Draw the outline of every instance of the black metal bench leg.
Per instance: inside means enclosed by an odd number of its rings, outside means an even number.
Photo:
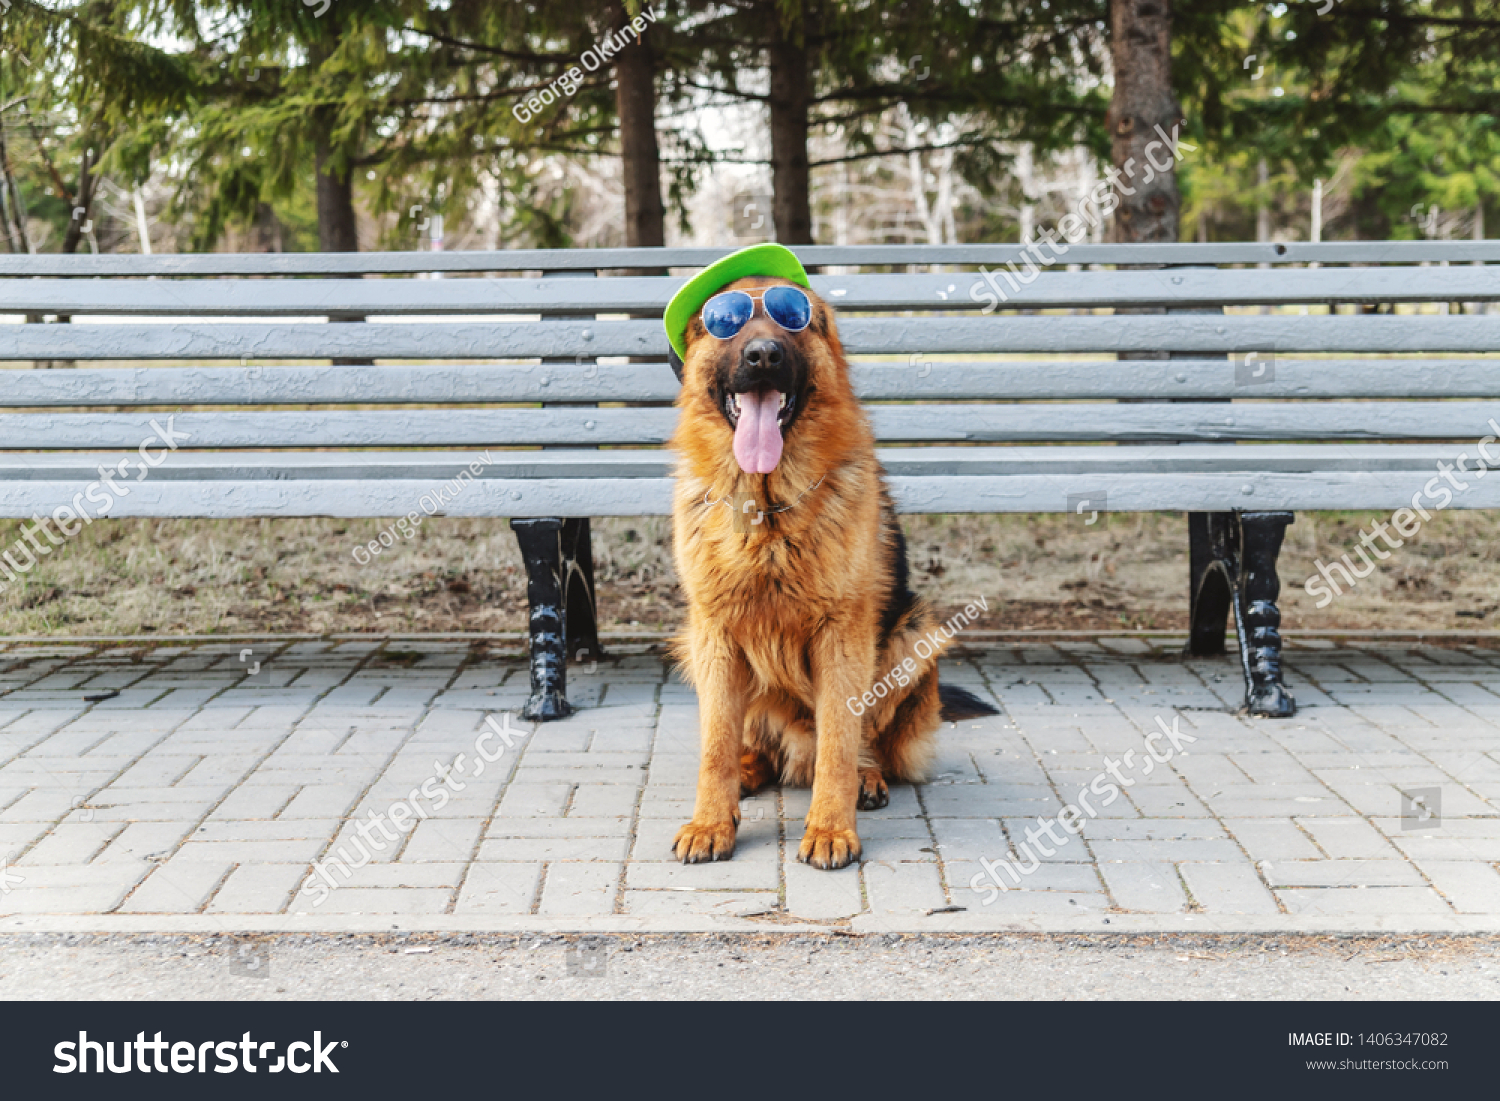
[[[600,655],[594,606],[589,520],[548,518],[511,520],[527,568],[529,619],[531,694],[521,713],[525,720],[548,721],[567,717],[575,710],[566,698],[566,663],[569,656],[594,660]]]
[[[1246,686],[1245,706],[1252,715],[1287,718],[1295,713],[1295,703],[1283,680],[1281,660],[1280,613],[1276,605],[1280,589],[1276,563],[1286,527],[1295,520],[1292,512],[1219,512],[1189,514],[1190,569],[1190,631],[1185,653],[1196,658],[1224,654],[1226,620],[1232,611]]]
[[[1232,513],[1189,513],[1190,584],[1190,633],[1185,653],[1197,657],[1215,656],[1225,653],[1225,633],[1236,581],[1238,554],[1237,533]]]
[[[1247,690],[1246,707],[1252,715],[1271,717],[1290,717],[1296,713],[1295,701],[1283,682],[1280,627],[1281,616],[1276,603],[1280,590],[1277,562],[1286,527],[1295,520],[1293,512],[1240,512],[1241,546],[1241,565],[1236,593],[1236,623]]]
[[[602,646],[599,642],[591,546],[591,523],[587,517],[563,520],[560,536],[564,584],[566,655],[573,662],[597,661],[602,655]]]

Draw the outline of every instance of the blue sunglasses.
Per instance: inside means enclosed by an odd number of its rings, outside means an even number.
[[[701,319],[708,334],[720,340],[729,340],[739,333],[752,318],[757,299],[762,303],[766,316],[777,325],[789,332],[800,332],[810,324],[811,302],[802,290],[789,286],[774,286],[765,290],[758,296],[739,290],[722,293],[709,299],[702,308]]]

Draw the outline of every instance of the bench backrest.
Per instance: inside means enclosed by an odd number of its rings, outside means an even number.
[[[134,450],[150,432],[149,421],[169,410],[194,449],[348,449],[351,464],[369,449],[658,448],[672,433],[677,382],[667,366],[659,312],[684,274],[729,250],[669,249],[426,253],[0,257],[0,316],[71,317],[71,324],[0,324],[0,365],[72,362],[69,370],[13,370],[1,377],[0,452]],[[1235,245],[1073,245],[1058,263],[1038,267],[1017,245],[808,247],[797,249],[821,294],[839,309],[841,334],[882,444],[916,445],[1279,442],[1473,441],[1500,412],[1500,315],[1485,312],[1500,295],[1500,241]],[[671,277],[612,273],[668,268]],[[329,360],[373,360],[376,365],[328,365]]]

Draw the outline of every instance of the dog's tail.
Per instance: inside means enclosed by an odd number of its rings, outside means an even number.
[[[942,721],[956,721],[999,714],[997,709],[965,689],[952,685],[940,684],[938,689],[940,705],[940,717]]]

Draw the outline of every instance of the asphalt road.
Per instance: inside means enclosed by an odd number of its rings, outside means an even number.
[[[1012,1000],[1207,999],[1500,999],[1500,938],[1396,937],[1235,937],[857,936],[781,935],[539,936],[282,936],[237,942],[225,937],[14,935],[0,937],[0,999],[419,1000],[449,999],[592,1000],[689,999],[999,999]]]

